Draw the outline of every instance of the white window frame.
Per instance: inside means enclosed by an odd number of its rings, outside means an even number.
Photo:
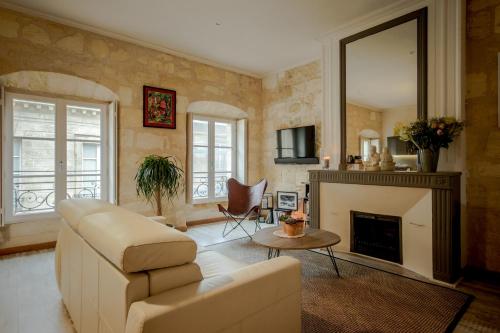
[[[75,105],[83,107],[98,108],[101,110],[101,147],[100,151],[101,159],[101,197],[104,201],[108,199],[108,186],[109,182],[108,177],[109,172],[108,165],[108,151],[109,129],[108,125],[109,115],[108,117],[109,109],[108,104],[83,102],[61,98],[56,98],[41,96],[35,94],[13,93],[6,91],[5,98],[3,118],[2,157],[3,162],[2,187],[2,205],[4,208],[4,222],[7,224],[56,218],[59,216],[56,212],[58,202],[66,198],[67,152],[67,129],[66,125],[68,105]],[[55,157],[54,161],[55,179],[55,198],[56,206],[54,212],[45,212],[29,213],[14,215],[13,208],[13,161],[12,157],[13,149],[13,99],[24,100],[34,100],[46,103],[55,104],[56,115],[55,124],[56,131],[54,140],[55,142]]]
[[[193,176],[194,174],[192,166],[190,169],[189,196],[192,203],[197,204],[220,202],[227,201],[227,196],[219,197],[215,197],[215,186],[214,188],[215,172],[215,123],[218,122],[231,124],[231,177],[236,177],[238,163],[237,162],[237,122],[233,119],[220,118],[201,115],[193,115],[190,125],[190,135],[191,135],[189,148],[190,154],[190,161],[193,162],[193,150],[194,146],[193,134],[194,136],[193,125],[195,120],[208,121],[208,198],[193,198]]]

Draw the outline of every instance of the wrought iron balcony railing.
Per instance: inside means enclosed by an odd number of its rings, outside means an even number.
[[[209,193],[209,178],[207,173],[201,172],[193,172],[193,198],[196,199],[207,198]],[[214,191],[215,197],[227,197],[227,181],[230,177],[230,173],[226,172],[222,174],[216,174],[214,178]]]
[[[13,210],[14,214],[54,211],[55,203],[55,174],[50,171],[15,171],[13,178]],[[72,172],[68,172],[67,177],[66,198],[100,198],[101,176],[98,170],[90,170],[92,171]]]

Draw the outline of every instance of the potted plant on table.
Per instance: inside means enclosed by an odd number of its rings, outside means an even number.
[[[305,224],[305,222],[303,218],[298,217],[294,217],[291,215],[283,214],[285,215],[280,216],[279,221],[282,222],[282,227],[284,232],[289,236],[296,236],[302,234],[304,230]]]
[[[396,129],[396,133],[402,141],[409,142],[417,152],[418,171],[427,172],[436,172],[439,159],[440,148],[448,148],[455,138],[459,136],[464,127],[464,123],[458,121],[452,117],[440,117],[427,120],[418,120],[406,126],[404,125]]]
[[[183,170],[178,166],[174,157],[170,156],[149,155],[145,157],[139,168],[135,177],[137,195],[144,198],[154,206],[157,217],[162,217],[162,199],[166,198],[170,202],[182,190]]]

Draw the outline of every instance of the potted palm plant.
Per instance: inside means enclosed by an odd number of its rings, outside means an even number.
[[[183,170],[178,166],[174,157],[170,156],[149,155],[145,157],[139,168],[135,177],[137,195],[144,198],[154,206],[157,216],[162,216],[162,199],[166,198],[170,202],[182,189]]]

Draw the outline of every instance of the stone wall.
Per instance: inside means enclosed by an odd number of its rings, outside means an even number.
[[[380,139],[380,144],[382,146],[377,149],[380,153],[381,148],[384,144],[382,129],[382,113],[357,105],[347,103],[346,108],[346,151],[347,155],[360,155],[360,132],[364,130],[371,130],[377,132]]]
[[[500,131],[498,121],[498,99],[497,55],[500,50],[500,0],[472,0],[467,2],[466,85],[467,89],[466,102],[466,115],[467,185],[468,236],[469,242],[468,257],[469,265],[493,271],[500,272]]]
[[[277,190],[296,191],[303,195],[305,187],[304,183],[308,181],[308,169],[316,168],[320,165],[292,165],[274,164],[274,159],[277,155],[276,149],[277,145],[276,130],[285,128],[316,125],[316,148],[318,158],[321,146],[321,115],[322,101],[321,78],[321,65],[319,60],[314,62],[288,70],[268,76],[263,81],[263,119],[261,135],[262,139],[262,161],[263,175],[269,180],[268,192],[276,192]]]
[[[108,88],[118,96],[120,104],[119,115],[119,197],[121,205],[144,214],[153,214],[151,207],[136,197],[134,176],[141,159],[148,154],[175,155],[186,168],[186,111],[189,104],[196,101],[215,101],[230,104],[248,113],[249,134],[248,179],[253,182],[260,178],[261,98],[262,93],[261,80],[132,44],[5,9],[0,8],[0,75],[26,70],[62,73],[76,76],[95,82]],[[177,90],[177,129],[143,128],[142,123],[142,90],[143,84]],[[213,205],[186,205],[185,195],[181,195],[165,213],[172,223],[181,224],[195,216],[216,214]],[[65,82],[60,82],[62,90]]]

